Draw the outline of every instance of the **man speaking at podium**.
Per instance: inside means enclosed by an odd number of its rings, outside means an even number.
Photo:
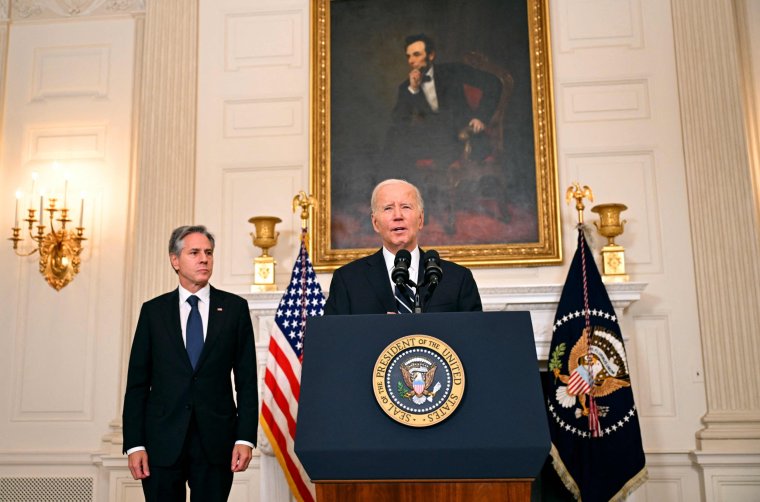
[[[437,253],[421,251],[418,245],[418,235],[424,224],[424,202],[417,187],[404,180],[388,179],[381,182],[374,188],[371,199],[371,219],[374,229],[382,238],[382,248],[372,255],[358,259],[336,270],[333,276],[325,309],[325,315],[407,313],[414,310],[414,296],[418,293],[423,312],[483,311],[477,286],[469,269],[448,261],[438,259]],[[399,289],[397,279],[400,267],[414,283],[404,291]],[[437,285],[431,287],[426,280],[426,272],[437,272]],[[417,291],[415,285],[427,284],[421,291]]]

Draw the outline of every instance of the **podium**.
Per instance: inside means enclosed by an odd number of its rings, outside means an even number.
[[[551,446],[529,311],[386,315],[326,316],[307,320],[295,447],[296,454],[317,488],[318,501],[379,500],[409,501],[426,499],[442,501],[504,500],[529,501],[532,481],[541,470]],[[443,419],[428,427],[411,427],[394,420],[383,410],[374,393],[379,359],[393,341],[414,335],[422,335],[442,341],[456,353],[464,373],[464,388],[456,409]]]

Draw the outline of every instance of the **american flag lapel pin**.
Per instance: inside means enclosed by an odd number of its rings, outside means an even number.
[[[217,311],[220,312],[224,311],[223,310],[223,308],[221,307],[217,307]]]

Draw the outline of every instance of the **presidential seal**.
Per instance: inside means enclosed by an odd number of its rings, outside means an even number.
[[[447,419],[454,411],[462,400],[465,383],[464,369],[458,356],[447,344],[436,338],[421,334],[416,334],[397,339],[385,348],[375,363],[373,378],[373,388],[376,399],[381,408],[390,418],[404,425],[415,427],[427,427]]]

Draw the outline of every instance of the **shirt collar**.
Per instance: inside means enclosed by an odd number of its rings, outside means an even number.
[[[209,304],[210,292],[210,285],[208,282],[205,286],[195,293],[192,293],[184,288],[183,286],[179,285],[178,290],[179,291],[180,303],[182,304],[187,301],[187,298],[192,295],[194,295],[198,297],[200,301]]]
[[[410,274],[410,278],[415,282],[417,278],[416,274],[420,258],[420,251],[417,245],[411,252]],[[383,246],[383,256],[385,261],[386,267],[389,272],[394,268],[395,255],[389,251]]]

